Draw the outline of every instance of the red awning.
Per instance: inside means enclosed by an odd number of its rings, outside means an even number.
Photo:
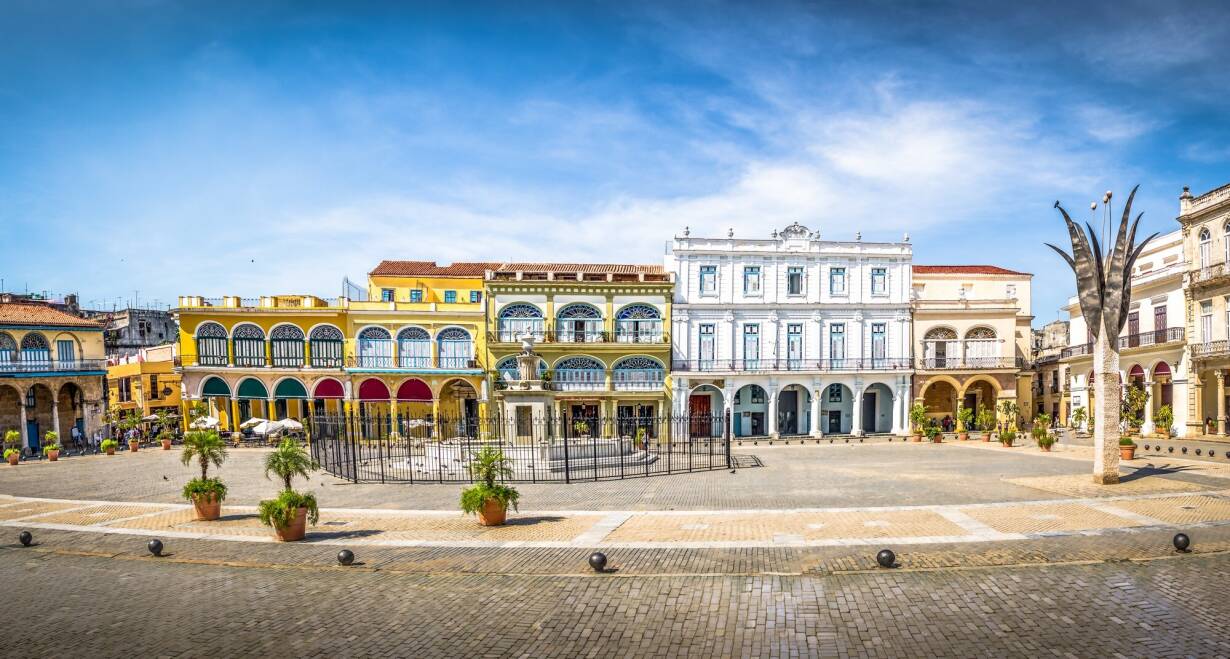
[[[325,379],[320,381],[315,385],[314,392],[314,398],[345,398],[344,386],[338,381],[333,379]]]
[[[412,379],[405,382],[398,388],[397,397],[398,401],[421,401],[430,402],[433,397],[429,386],[421,380],[416,379]]]
[[[390,398],[390,393],[387,386],[381,381],[373,378],[363,381],[359,388],[359,399],[365,401],[388,401]]]

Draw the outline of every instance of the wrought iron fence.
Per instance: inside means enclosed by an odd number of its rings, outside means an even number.
[[[655,476],[732,468],[729,418],[723,415],[587,417],[583,416],[428,418],[350,414],[346,415],[318,415],[307,418],[312,454],[326,472],[352,482],[411,483],[472,482],[469,463],[483,447],[496,447],[508,458],[511,475],[504,481],[521,483],[598,481]]]

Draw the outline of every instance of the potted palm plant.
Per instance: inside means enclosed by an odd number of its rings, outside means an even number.
[[[1071,422],[1077,432],[1083,432],[1082,428],[1088,418],[1087,410],[1083,407],[1077,407],[1072,411]]]
[[[55,431],[47,431],[44,436],[44,443],[42,449],[44,454],[51,462],[58,461],[58,459],[61,448],[58,442],[58,433]]]
[[[282,481],[283,487],[277,498],[261,501],[259,505],[259,515],[261,522],[273,528],[277,539],[284,542],[301,540],[305,537],[307,521],[314,525],[319,521],[318,503],[313,493],[297,493],[292,486],[293,478],[297,476],[307,478],[311,470],[317,469],[318,465],[294,438],[285,438],[265,459],[265,476],[275,475]]]
[[[1043,413],[1035,416],[1033,428],[1031,430],[1031,434],[1040,449],[1045,452],[1050,452],[1051,448],[1055,441],[1054,437],[1049,431],[1048,427],[1051,419],[1049,415]]]
[[[1155,431],[1161,438],[1166,439],[1170,438],[1174,420],[1173,411],[1169,405],[1162,405],[1153,416]]]
[[[21,454],[19,447],[21,436],[19,431],[11,429],[5,432],[3,443],[3,455],[5,460],[12,466],[17,466],[19,462]]]
[[[932,443],[942,443],[942,433],[939,427],[933,424],[929,424],[924,428],[924,433],[929,441]]]
[[[1122,436],[1119,441],[1120,452],[1122,460],[1130,460],[1134,459],[1134,453],[1137,447],[1131,437],[1127,436]]]
[[[495,482],[499,479],[511,477],[512,473],[508,460],[501,450],[493,446],[486,445],[474,456],[469,467],[472,475],[477,482],[464,490],[461,495],[460,505],[465,514],[477,514],[479,523],[484,526],[496,526],[505,524],[507,509],[510,505],[516,510],[520,494],[514,488]]]
[[[977,415],[977,422],[978,428],[983,432],[982,441],[986,442],[990,442],[992,437],[992,433],[995,427],[996,419],[994,411],[984,406],[979,411]]]
[[[109,456],[114,456],[119,444],[115,439],[107,438],[100,443],[100,448]]]
[[[183,488],[183,497],[193,502],[196,520],[204,521],[217,520],[220,516],[220,506],[226,495],[227,489],[220,479],[208,477],[208,470],[211,464],[219,468],[227,455],[226,444],[216,431],[192,431],[185,435],[181,457],[181,463],[187,467],[195,458],[200,469],[200,477],[191,479]]]
[[[958,426],[957,440],[966,441],[969,437],[969,430],[972,426],[975,417],[974,410],[968,407],[960,407],[957,414]]]
[[[909,417],[914,430],[911,438],[913,442],[921,442],[922,436],[927,419],[926,407],[920,403],[916,403],[910,408]]]
[[[1126,388],[1121,401],[1121,412],[1130,434],[1139,434],[1144,418],[1144,410],[1150,395],[1143,387],[1133,385]]]
[[[173,441],[172,420],[172,416],[168,413],[160,410],[157,414],[157,423],[159,430],[158,438],[161,442],[163,450],[171,450]]]
[[[999,436],[999,441],[1003,447],[1012,447],[1014,444],[1016,436],[1016,431],[1010,426],[1000,431]]]

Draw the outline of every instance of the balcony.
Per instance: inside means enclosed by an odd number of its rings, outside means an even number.
[[[1062,359],[1087,355],[1091,355],[1093,351],[1093,343],[1086,343],[1080,345],[1070,346],[1061,350],[1060,357]]]
[[[557,391],[600,391],[606,389],[605,369],[561,369],[554,372],[551,384],[551,388]]]
[[[1217,262],[1198,266],[1190,272],[1190,283],[1192,287],[1197,288],[1214,286],[1230,280],[1230,270],[1225,262]]]
[[[1021,369],[1026,367],[1025,359],[1018,357],[937,357],[935,358],[926,358],[918,360],[917,369],[922,370],[968,370],[991,369]]]
[[[48,360],[32,360],[0,361],[0,377],[20,374],[53,373],[106,372],[107,363],[105,359],[86,359],[65,361],[46,359]]]
[[[902,370],[910,368],[910,359],[906,358],[842,358],[820,359],[789,358],[781,359],[731,359],[677,360],[672,363],[672,371],[677,372],[694,372],[699,373],[722,372],[736,372],[745,373],[794,371],[811,372],[830,372],[876,370]]]
[[[1120,350],[1153,346],[1185,341],[1185,330],[1181,327],[1169,328],[1123,336],[1119,337],[1119,346]]]
[[[437,359],[437,364],[433,367],[431,358],[422,356],[380,354],[350,355],[344,358],[339,354],[333,355],[313,355],[309,363],[303,358],[293,359],[285,355],[272,358],[257,356],[238,357],[232,365],[226,355],[205,355],[183,354],[174,358],[175,367],[248,368],[263,368],[268,365],[277,368],[306,368],[329,369],[354,368],[358,369],[419,370],[435,368],[454,370],[471,370],[479,368],[477,360],[464,356],[442,356]]]
[[[1192,345],[1192,357],[1198,359],[1220,357],[1230,355],[1230,341],[1224,340],[1219,340]]]
[[[612,383],[615,391],[649,391],[663,389],[665,377],[665,369],[617,369],[612,372]]]

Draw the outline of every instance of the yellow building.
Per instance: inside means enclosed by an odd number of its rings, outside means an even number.
[[[384,261],[369,274],[370,301],[297,295],[248,299],[231,296],[213,299],[185,295],[179,300],[180,350],[178,373],[182,374],[186,402],[205,401],[223,429],[235,430],[247,418],[301,418],[313,413],[352,411],[417,420],[473,418],[485,412],[484,363],[485,347],[482,274],[489,264],[460,263],[447,266],[415,261]]]
[[[915,401],[925,405],[928,416],[936,419],[955,418],[959,407],[994,409],[1005,400],[1016,403],[1023,418],[1030,419],[1034,409],[1031,384],[1032,374],[1027,370],[1032,338],[1030,300],[1032,275],[986,265],[932,266],[915,265],[912,269],[915,354],[917,358],[914,380]]]
[[[1184,294],[1186,346],[1190,361],[1186,402],[1185,436],[1230,435],[1230,401],[1227,390],[1227,376],[1230,372],[1230,183],[1214,190],[1195,196],[1185,187],[1180,197],[1180,212],[1177,219],[1181,227],[1184,259],[1186,263]],[[1176,413],[1176,424],[1180,424],[1180,414]]]
[[[18,429],[22,434],[22,446],[29,452],[37,452],[47,431],[57,430],[62,446],[71,443],[73,427],[85,435],[91,435],[102,426],[104,381],[106,366],[102,324],[58,310],[45,303],[12,301],[0,297],[0,433]]]
[[[181,377],[175,372],[174,361],[177,344],[166,345],[139,349],[135,354],[112,358],[107,367],[108,399],[112,408],[125,414],[135,413],[142,418],[160,412],[180,414],[181,402]]]
[[[521,335],[533,336],[536,352],[542,357],[541,370],[552,398],[552,413],[566,417],[617,420],[625,428],[636,420],[670,415],[671,395],[669,375],[671,344],[668,332],[674,284],[673,275],[656,265],[507,263],[487,271],[485,280],[493,402],[503,403],[507,381],[514,378]]]

